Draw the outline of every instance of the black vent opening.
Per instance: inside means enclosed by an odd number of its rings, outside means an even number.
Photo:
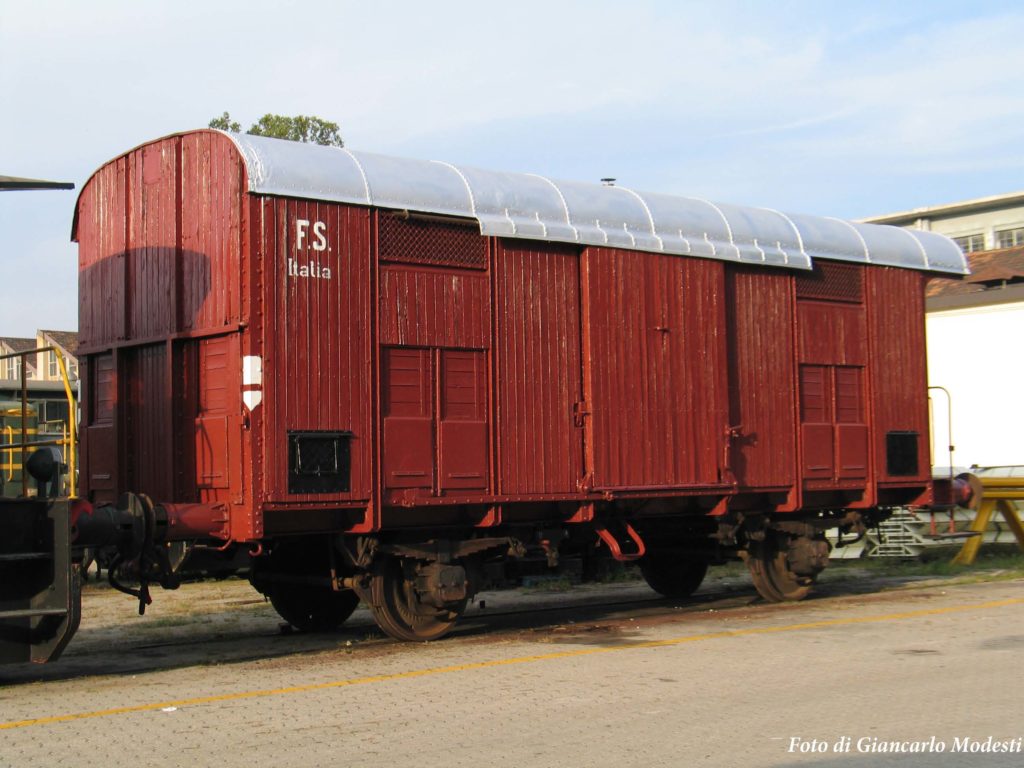
[[[912,431],[895,431],[886,433],[887,474],[892,477],[909,476],[915,476],[919,474],[919,458],[918,453],[919,433]]]
[[[290,431],[288,435],[289,447],[289,464],[288,493],[293,494],[320,494],[346,492],[350,490],[350,441],[353,433],[346,431]]]

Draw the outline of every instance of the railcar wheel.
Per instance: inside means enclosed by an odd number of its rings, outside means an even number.
[[[673,598],[686,598],[693,594],[700,586],[709,570],[707,562],[696,560],[692,561],[680,560],[659,553],[649,552],[639,562],[641,572],[646,582],[653,590],[666,597]]]
[[[371,580],[371,611],[379,627],[392,638],[404,641],[420,642],[439,639],[451,631],[467,604],[467,599],[438,608],[422,601],[415,588],[416,581],[415,564],[398,557],[387,556],[380,562]]]
[[[309,585],[274,584],[268,594],[271,604],[283,619],[301,631],[310,632],[330,631],[340,626],[352,615],[359,603],[359,598],[353,591],[349,590],[335,592],[329,588]]]
[[[755,589],[763,599],[769,602],[782,602],[803,600],[809,593],[814,581],[813,577],[797,575],[789,569],[786,553],[773,546],[760,545],[752,548],[747,557],[747,563]]]
[[[822,536],[794,536],[768,531],[762,541],[752,541],[745,556],[755,588],[766,601],[772,602],[795,601],[803,599],[808,595],[817,576],[828,564],[829,545]]]
[[[281,617],[300,631],[313,632],[334,630],[345,622],[359,605],[359,596],[351,590],[334,591],[328,578],[332,575],[332,558],[329,542],[320,538],[308,537],[278,542],[269,554],[254,561],[249,580],[255,588],[266,596]]]

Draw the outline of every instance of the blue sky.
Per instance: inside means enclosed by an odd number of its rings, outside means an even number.
[[[226,109],[245,126],[266,112],[319,115],[340,123],[348,147],[586,181],[612,175],[631,188],[851,218],[1024,189],[1024,5],[1006,2],[557,2],[262,2],[0,0],[0,73],[5,119],[0,122],[0,174],[74,181],[79,188],[98,165],[143,141],[205,124]],[[0,252],[6,277],[0,303],[0,335],[31,335],[37,327],[76,328],[76,250],[68,237],[76,192],[0,193]]]

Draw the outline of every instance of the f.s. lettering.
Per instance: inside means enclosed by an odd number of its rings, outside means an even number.
[[[312,241],[310,244],[313,250],[318,252],[326,250],[327,246],[326,232],[327,228],[325,223],[321,221],[314,221],[299,219],[296,222],[296,251],[302,251],[307,247],[306,243],[309,233],[311,227],[312,229]]]
[[[291,278],[298,278],[331,279],[331,271],[329,267],[323,266],[317,258],[309,258],[309,251],[319,254],[328,250],[327,227],[326,222],[301,219],[296,219],[295,242],[295,255],[287,257],[287,275]]]

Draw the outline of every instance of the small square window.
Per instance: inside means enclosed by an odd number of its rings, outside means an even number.
[[[0,378],[14,380],[20,379],[21,361],[20,357],[14,357],[3,360],[0,364]]]
[[[1024,245],[1024,227],[1010,229],[1000,230],[996,232],[997,248],[1006,248]]]
[[[970,253],[985,250],[984,235],[979,233],[960,237],[953,238],[956,243],[964,253]]]

